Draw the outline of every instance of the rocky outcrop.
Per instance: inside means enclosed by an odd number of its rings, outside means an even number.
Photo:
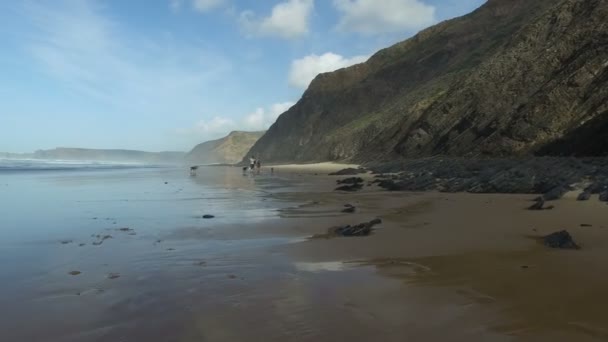
[[[608,150],[604,142],[608,137],[608,45],[608,2],[601,0],[489,0],[482,7],[468,15],[438,24],[405,41],[378,52],[365,63],[316,77],[297,104],[279,117],[277,121],[251,149],[265,161],[282,162],[345,161],[360,162],[381,161],[437,155],[463,156],[562,155],[606,155]]]
[[[246,156],[248,151],[265,132],[252,132],[234,131],[223,138],[202,143],[196,146],[186,157],[187,162],[191,164],[235,164],[239,162]]]

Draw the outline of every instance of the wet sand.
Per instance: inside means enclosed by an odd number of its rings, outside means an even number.
[[[51,192],[64,208],[60,218],[47,222],[54,229],[20,234],[16,228],[7,230],[11,239],[0,244],[2,265],[0,304],[1,341],[237,341],[544,341],[599,341],[608,339],[608,320],[601,310],[608,304],[608,277],[604,272],[608,254],[608,206],[594,200],[582,203],[569,198],[555,202],[555,210],[536,212],[524,210],[534,196],[421,193],[388,193],[371,186],[358,193],[335,193],[335,177],[326,176],[326,170],[275,168],[275,174],[244,175],[237,169],[201,172],[194,178],[187,177],[182,170],[114,175],[54,175],[39,179],[12,178],[4,180],[15,195],[34,185],[38,195]],[[331,226],[365,222],[377,217],[384,220],[370,237],[310,239],[312,235],[325,232]],[[582,247],[579,251],[548,250],[533,238],[567,228]],[[10,225],[33,224],[18,213],[0,212]],[[341,213],[345,203],[356,206],[356,213]],[[210,220],[200,219],[205,213],[217,216]]]

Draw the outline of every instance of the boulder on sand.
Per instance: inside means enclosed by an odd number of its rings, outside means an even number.
[[[348,168],[332,173],[328,174],[331,175],[355,175],[367,173],[367,170],[363,168]]]
[[[357,184],[348,185],[344,185],[339,187],[335,189],[335,191],[339,191],[354,192],[362,189],[363,185],[361,183],[357,183]]]
[[[563,186],[557,186],[544,194],[543,197],[546,201],[551,201],[560,199],[568,192],[568,188],[567,188]]]
[[[591,192],[589,191],[585,191],[581,193],[580,193],[577,198],[577,201],[588,201],[591,197]]]
[[[601,192],[599,196],[599,200],[603,202],[608,202],[608,190],[604,190],[606,191]]]
[[[356,207],[352,206],[349,206],[342,210],[343,213],[354,213],[356,211]]]
[[[363,223],[352,226],[351,225],[341,226],[329,228],[327,234],[313,236],[313,238],[318,238],[341,237],[356,237],[369,236],[373,230],[374,226],[382,223],[382,220],[377,218],[368,222]]]
[[[543,236],[543,241],[544,245],[551,248],[562,249],[581,249],[574,241],[571,235],[565,230],[562,231],[553,233],[544,237]]]
[[[352,178],[348,178],[341,180],[337,180],[337,184],[356,184],[363,183],[364,181],[362,178],[358,177],[350,177]]]
[[[543,197],[539,197],[535,199],[536,203],[527,208],[529,209],[527,210],[534,210],[538,211],[543,210],[550,210],[555,208],[552,206],[545,207],[545,200]]]

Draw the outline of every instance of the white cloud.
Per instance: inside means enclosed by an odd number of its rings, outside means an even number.
[[[226,135],[231,131],[235,130],[254,131],[259,131],[268,129],[276,120],[279,116],[293,106],[294,102],[283,102],[281,103],[276,103],[266,108],[260,107],[239,120],[235,120],[226,117],[216,116],[209,120],[200,120],[191,128],[184,128],[176,130],[179,135],[188,136],[193,136],[202,141],[214,139],[222,137]]]
[[[297,88],[306,89],[314,78],[320,73],[329,72],[356,64],[364,62],[370,57],[368,56],[357,56],[350,58],[346,58],[340,55],[329,52],[322,55],[313,54],[293,61],[289,73],[289,85]]]
[[[240,22],[247,35],[256,36],[270,36],[279,37],[285,39],[293,39],[309,34],[309,20],[314,8],[314,0],[288,0],[274,6],[271,13],[268,17],[260,18],[256,18],[255,14],[251,11],[245,11],[241,13]]]
[[[277,103],[272,105],[268,108],[258,108],[253,112],[246,116],[243,121],[245,129],[258,131],[268,129],[276,120],[279,116],[295,104],[292,102],[284,102],[282,103]]]
[[[334,7],[340,12],[341,16],[337,28],[344,31],[350,31],[369,35],[383,33],[400,32],[410,30],[415,30],[423,28],[432,24],[436,21],[435,14],[436,8],[419,0],[333,0]]]
[[[223,56],[215,55],[212,51],[188,44],[181,44],[170,36],[153,41],[131,34],[118,23],[103,16],[103,7],[93,1],[58,1],[48,6],[31,2],[24,6],[25,13],[32,25],[33,31],[24,44],[42,72],[70,87],[74,91],[117,106],[124,110],[138,109],[144,111],[175,110],[175,103],[197,107],[201,101],[200,94],[222,75],[231,70],[231,65]]]
[[[200,12],[206,12],[210,10],[214,9],[224,4],[225,0],[193,0],[193,5],[194,9]]]
[[[235,123],[232,119],[220,117],[215,117],[208,121],[202,120],[197,122],[193,130],[195,133],[207,136],[208,135],[218,135],[231,130],[235,127]]]

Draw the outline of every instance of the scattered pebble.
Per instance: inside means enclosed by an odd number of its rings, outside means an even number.
[[[593,225],[589,224],[582,224],[579,226],[584,227],[593,227]]]
[[[199,266],[206,266],[207,264],[207,262],[205,261],[198,261],[200,262],[195,262],[194,265]]]
[[[202,218],[205,219],[211,219],[216,217],[213,215],[205,214],[207,215],[203,215]]]
[[[73,242],[73,240],[63,240],[59,242],[62,244],[69,244]]]
[[[232,274],[228,275],[228,278],[231,279],[235,279],[238,277],[236,275]]]
[[[71,271],[67,274],[74,276],[80,275],[82,273],[79,271]]]
[[[120,274],[116,273],[109,273],[107,276],[107,278],[112,280],[115,279],[116,279],[120,277]]]
[[[168,248],[165,250],[169,251],[173,251],[176,249],[172,248]]]
[[[353,206],[349,206],[342,210],[343,213],[354,213],[356,210],[357,209]]]
[[[82,247],[86,245],[86,243],[81,243],[80,242],[79,247]]]

